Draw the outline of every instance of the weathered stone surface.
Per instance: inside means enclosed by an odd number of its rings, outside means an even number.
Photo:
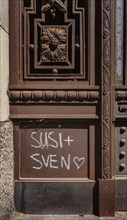
[[[9,102],[7,93],[8,89],[9,75],[9,38],[8,34],[4,31],[4,29],[0,27],[0,122],[8,120],[9,116]]]
[[[0,196],[0,220],[8,220],[10,215],[12,214],[13,208],[13,199],[14,195],[13,188],[14,190],[13,179],[13,156],[13,126],[11,122],[3,122],[5,123],[0,123],[0,171],[1,175],[0,188],[1,189]]]
[[[116,58],[115,64],[116,66],[116,72],[117,78],[118,78],[122,79],[123,65],[123,43],[124,37],[123,33],[124,21],[124,14],[123,16],[124,10],[123,11],[124,5],[124,0],[116,0],[116,19],[115,24],[116,22],[115,26],[116,25],[115,31],[116,37],[115,42],[116,42],[115,46],[116,50],[115,49],[116,56],[115,54]]]
[[[9,7],[8,9],[9,0],[0,0],[0,25],[7,33],[9,28],[8,27],[8,18],[9,12],[8,14]]]
[[[103,220],[126,220],[127,218],[127,212],[121,212],[123,213],[118,212],[120,213],[116,213],[115,217],[99,217],[92,215],[83,215],[85,216],[81,215],[24,215],[20,213],[14,213],[11,219],[12,220],[100,220],[98,219]]]

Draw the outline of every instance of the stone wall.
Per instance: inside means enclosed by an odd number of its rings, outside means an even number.
[[[8,220],[13,210],[14,205],[13,199],[14,195],[13,190],[14,190],[13,179],[13,168],[14,164],[13,159],[13,127],[12,122],[9,121],[9,103],[7,94],[9,78],[9,38],[8,17],[8,11],[9,7],[8,6],[9,0],[0,0],[0,175],[1,173],[0,180],[0,220]]]
[[[11,122],[2,122],[4,123],[0,123],[0,164],[1,180],[0,189],[1,187],[0,198],[0,220],[6,219],[7,220],[11,214],[13,210],[13,127]]]
[[[7,93],[8,88],[9,74],[9,36],[8,19],[8,0],[0,0],[0,121],[7,121],[9,117],[9,105]]]

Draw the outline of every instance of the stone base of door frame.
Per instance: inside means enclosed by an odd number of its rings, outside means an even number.
[[[36,220],[34,219],[39,220],[43,220],[41,219],[46,220],[97,220],[101,219],[106,220],[126,220],[127,218],[127,212],[117,212],[115,215],[115,217],[103,217],[103,218],[92,215],[25,215],[21,213],[18,213],[14,212],[10,220]]]

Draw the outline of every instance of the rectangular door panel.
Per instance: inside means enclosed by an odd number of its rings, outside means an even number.
[[[95,170],[96,172],[95,159],[97,148],[96,143],[99,142],[97,133],[99,129],[96,122],[92,123],[82,120],[73,120],[69,119],[68,121],[64,120],[46,120],[46,119],[41,122],[36,120],[30,121],[23,121],[19,124],[14,126],[14,133],[16,137],[15,144],[15,162],[16,160],[15,178],[18,180],[36,181],[39,180],[45,181],[49,180],[56,181],[54,180],[63,181],[78,181],[95,180]],[[96,134],[96,140],[94,139]]]

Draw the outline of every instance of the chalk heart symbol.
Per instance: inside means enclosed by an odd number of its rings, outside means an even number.
[[[79,170],[84,163],[85,162],[85,158],[84,157],[80,158],[79,157],[75,157],[73,160],[78,170]]]

